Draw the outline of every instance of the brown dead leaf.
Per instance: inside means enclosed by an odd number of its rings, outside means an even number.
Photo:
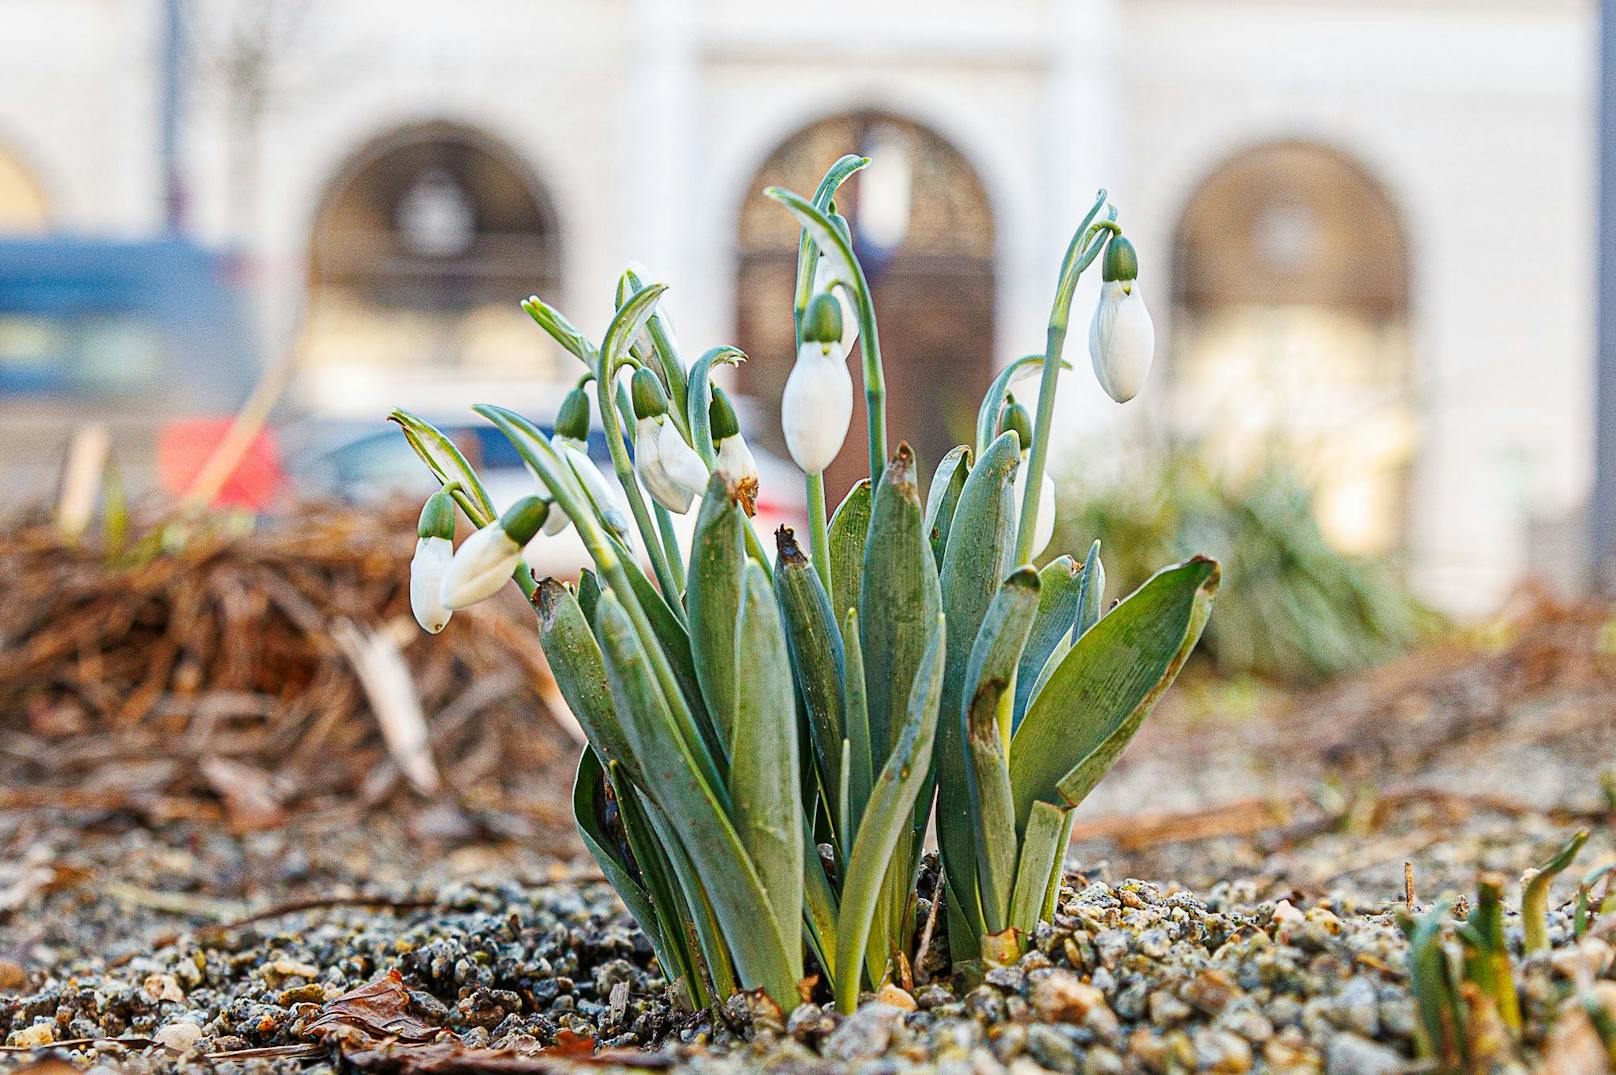
[[[331,1035],[344,1036],[344,1029],[357,1031],[364,1044],[391,1039],[408,1042],[426,1042],[435,1037],[441,1028],[424,1022],[411,1012],[410,998],[398,970],[390,970],[386,975],[327,1002],[317,1020],[308,1027],[307,1035],[323,1039]]]
[[[562,1075],[581,1066],[617,1066],[641,1070],[667,1070],[675,1065],[669,1053],[645,1053],[628,1049],[604,1050],[598,1053],[584,1052],[575,1054],[565,1051],[578,1045],[553,1045],[533,1054],[507,1050],[468,1048],[456,1042],[442,1042],[430,1045],[381,1047],[347,1054],[344,1059],[356,1070],[382,1075]],[[572,1035],[593,1049],[593,1039],[580,1035]],[[560,1037],[573,1032],[562,1030]]]

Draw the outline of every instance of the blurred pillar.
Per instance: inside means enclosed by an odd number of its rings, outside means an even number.
[[[181,110],[184,55],[184,23],[183,0],[163,0],[163,26],[160,117],[160,161],[164,202],[164,222],[166,230],[174,234],[184,229],[185,200],[180,170],[179,127]]]
[[[632,11],[630,79],[623,120],[624,212],[625,225],[618,240],[632,239],[634,249],[625,256],[644,262],[653,280],[671,284],[688,267],[682,264],[688,217],[685,181],[694,169],[689,159],[694,144],[691,127],[697,89],[695,44],[696,12],[688,0],[638,0]]]
[[[1592,577],[1596,585],[1606,593],[1616,592],[1616,0],[1601,0],[1601,53],[1599,97],[1599,199],[1599,244],[1597,278],[1597,367],[1596,480],[1590,511],[1592,534]]]

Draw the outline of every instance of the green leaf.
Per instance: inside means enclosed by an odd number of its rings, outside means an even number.
[[[850,1014],[856,1005],[861,982],[860,969],[887,870],[899,842],[910,827],[912,814],[928,773],[928,761],[937,725],[939,695],[944,662],[945,628],[939,616],[931,629],[929,641],[913,680],[900,735],[873,788],[866,811],[855,838],[843,887],[838,926],[835,991],[838,1010]]]
[[[848,823],[849,837],[859,829],[874,779],[873,753],[870,738],[861,637],[856,609],[849,608],[843,622],[845,669],[843,681],[843,712],[847,730],[847,741],[850,758],[848,768]]]
[[[972,450],[966,446],[957,446],[946,454],[935,472],[927,495],[924,522],[925,531],[939,571],[942,567],[947,538],[960,495],[972,464]]]
[[[576,596],[587,623],[594,623],[595,609],[602,589],[598,577],[593,571],[585,568],[580,573]]]
[[[637,784],[644,781],[615,709],[607,680],[603,656],[579,600],[562,582],[548,577],[540,583],[534,599],[540,626],[540,642],[551,672],[569,708],[578,721],[595,752],[607,762],[618,762]]]
[[[900,445],[889,466],[885,467],[873,501],[862,578],[860,609],[867,702],[873,765],[881,766],[896,740],[902,716],[940,606],[937,572],[924,534],[921,507],[914,477],[914,457],[907,445]]]
[[[739,679],[731,784],[740,839],[767,890],[773,918],[792,961],[793,981],[802,977],[800,934],[802,929],[804,876],[803,807],[798,771],[798,737],[795,694],[784,626],[767,576],[759,566],[747,561],[736,638],[739,667],[746,671]]]
[[[710,476],[699,510],[692,540],[686,600],[694,674],[726,755],[731,751],[734,733],[737,683],[736,644],[737,618],[741,600],[743,553],[741,512],[724,477],[716,472]]]
[[[1079,605],[1076,615],[1072,635],[1074,642],[1095,625],[1104,614],[1104,595],[1106,583],[1105,570],[1100,558],[1100,541],[1095,539],[1086,557],[1082,569]]]
[[[1017,672],[1013,726],[1018,726],[1032,697],[1041,675],[1051,656],[1072,631],[1082,597],[1082,569],[1071,556],[1063,555],[1047,564],[1039,573],[1039,603]]]
[[[1016,434],[1007,432],[993,441],[970,472],[960,497],[940,579],[948,633],[948,658],[941,703],[948,714],[962,713],[968,660],[988,607],[1011,567],[1016,519],[1012,483],[1020,457]],[[957,938],[950,932],[951,951],[957,961],[973,958],[975,944],[984,932],[977,890],[974,818],[975,805],[967,787],[963,723],[955,718],[941,723],[936,750],[938,841],[955,910],[972,926],[969,935]]]
[[[479,477],[464,456],[449,438],[429,422],[406,410],[399,408],[389,412],[388,420],[398,424],[411,447],[443,486],[458,482],[458,487],[451,494],[470,520],[479,528],[490,524],[498,514]]]
[[[573,789],[572,804],[576,828],[585,846],[650,942],[659,962],[670,979],[684,977],[692,985],[693,967],[676,930],[670,933],[648,890],[641,882],[638,867],[626,844],[626,833],[612,831],[614,821],[621,828],[623,819],[617,808],[618,804],[607,785],[606,773],[596,752],[586,745],[580,755]]]
[[[778,555],[774,578],[775,595],[786,622],[786,634],[798,689],[807,716],[816,770],[828,803],[837,808],[846,790],[841,780],[844,730],[842,688],[845,656],[842,639],[831,609],[830,600],[817,573],[787,527],[776,533]],[[832,810],[839,848],[850,838],[839,809]]]
[[[766,928],[759,928],[759,912],[774,905],[719,796],[706,779],[674,721],[628,615],[609,590],[600,599],[597,628],[617,712],[621,714],[635,752],[645,770],[647,795],[665,814],[697,870],[732,953],[743,988],[763,988],[775,1002],[788,1012],[798,1001],[793,966],[800,965],[800,930],[794,930],[788,942],[770,920]]]
[[[642,842],[631,842],[638,858],[642,853],[645,861],[655,862],[668,892],[670,905],[677,907],[681,918],[675,925],[682,933],[685,949],[692,965],[705,980],[714,998],[720,1000],[733,994],[738,987],[734,962],[701,876],[680,841],[677,831],[664,813],[641,791],[630,786],[622,797],[625,817],[636,817],[645,834]]]
[[[1067,820],[1070,813],[1048,803],[1039,802],[1034,804],[1022,842],[1010,906],[1009,925],[1023,937],[1030,937],[1042,914],[1050,874],[1058,867],[1065,848],[1063,837],[1067,830]]]
[[[849,492],[835,511],[829,525],[829,547],[831,570],[831,583],[829,590],[833,609],[838,619],[844,618],[847,610],[857,607],[862,585],[862,576],[871,510],[871,485],[868,479],[861,479]]]
[[[1010,709],[1014,698],[1010,685],[1039,603],[1039,576],[1030,566],[1012,574],[992,600],[970,655],[965,681],[968,691],[962,718],[967,746],[966,765],[967,791],[973,802],[979,901],[986,934],[1000,933],[1009,926],[1011,892],[1017,863],[1017,833],[1005,747],[1009,734]]]
[[[1030,708],[1011,745],[1011,779],[1016,801],[1018,827],[1025,827],[1033,802],[1041,800],[1063,807],[1076,806],[1106,774],[1182,667],[1203,630],[1219,580],[1217,562],[1201,556],[1157,573],[1077,641]]]
[[[578,328],[558,311],[536,296],[531,296],[522,302],[522,307],[548,334],[587,366],[593,366],[593,346]]]
[[[607,364],[608,375],[613,370],[616,362],[627,354],[631,343],[635,336],[655,312],[657,299],[668,289],[666,285],[658,283],[649,285],[638,291],[619,307],[604,337],[601,352]]]

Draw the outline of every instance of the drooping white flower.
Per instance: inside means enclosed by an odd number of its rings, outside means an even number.
[[[842,287],[833,286],[838,275],[834,268],[835,262],[822,251],[817,260],[813,285],[813,294],[830,293],[836,298],[840,310],[842,327],[840,341],[844,353],[850,353],[859,333],[859,324],[857,312],[847,290]]]
[[[560,454],[582,486],[602,522],[621,540],[632,545],[630,524],[618,490],[609,483],[597,464],[587,454],[587,450],[582,444],[557,437],[555,444]]]
[[[453,555],[452,537],[455,526],[453,501],[447,492],[439,490],[430,497],[423,508],[418,525],[418,540],[411,563],[410,582],[410,597],[412,612],[422,629],[434,635],[444,629],[453,612],[441,600],[442,583]]]
[[[754,515],[760,484],[757,463],[740,430],[737,414],[723,389],[715,385],[712,389],[712,398],[709,408],[709,427],[715,448],[714,471],[725,478],[748,516]]]
[[[529,495],[516,502],[497,519],[469,536],[454,554],[443,577],[440,595],[441,603],[449,609],[464,608],[491,597],[510,579],[520,560],[523,549],[542,528],[551,506],[538,497]]]
[[[1131,243],[1120,235],[1111,239],[1104,254],[1101,295],[1091,323],[1089,345],[1095,375],[1104,390],[1119,403],[1130,401],[1141,389],[1151,366],[1154,346],[1153,323],[1137,285],[1137,258]]]
[[[840,339],[842,326],[840,307],[831,295],[821,292],[813,297],[803,318],[802,343],[782,397],[782,429],[792,458],[806,474],[822,474],[839,452],[848,432],[853,406],[853,388]]]
[[[705,487],[708,475],[705,465],[668,416],[666,399],[656,374],[642,367],[633,376],[631,396],[637,420],[634,439],[635,469],[647,491],[665,508],[677,514],[684,514]]]

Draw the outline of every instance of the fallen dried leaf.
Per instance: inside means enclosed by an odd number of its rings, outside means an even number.
[[[408,1042],[426,1042],[435,1037],[442,1028],[424,1022],[411,1012],[410,998],[398,971],[390,970],[386,975],[325,1003],[319,1018],[307,1028],[307,1035],[322,1039],[339,1034],[345,1028],[356,1029],[363,1038],[378,1040],[395,1039]]]

